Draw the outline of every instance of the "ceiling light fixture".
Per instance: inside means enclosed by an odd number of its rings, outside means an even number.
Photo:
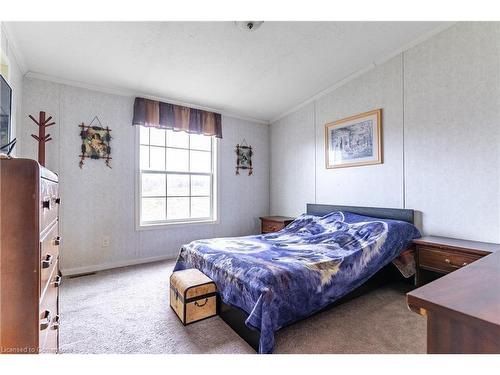
[[[263,23],[265,21],[235,21],[235,25],[239,28],[246,31],[254,31],[258,29]]]

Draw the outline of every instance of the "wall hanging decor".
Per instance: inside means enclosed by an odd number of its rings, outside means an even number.
[[[80,135],[82,141],[79,167],[83,167],[85,158],[96,159],[104,159],[107,166],[111,169],[110,162],[111,158],[110,156],[111,150],[110,143],[111,137],[110,133],[111,131],[108,127],[104,128],[96,115],[88,126],[83,123],[78,126],[81,128]],[[99,125],[98,127],[92,124],[96,121]]]
[[[237,143],[236,150],[237,158],[236,175],[240,174],[239,170],[244,169],[248,170],[248,175],[253,175],[252,158],[253,152],[252,147],[247,145],[246,140],[242,140],[241,145]]]
[[[326,168],[336,168],[377,164],[382,164],[381,126],[381,109],[371,111],[326,124],[325,127],[325,154]]]
[[[54,121],[50,122],[52,118],[50,115],[47,119],[46,117],[46,113],[40,110],[39,115],[39,120],[36,119],[31,115],[28,117],[38,125],[38,135],[31,134],[32,137],[38,141],[38,161],[40,165],[45,166],[45,144],[51,140],[50,134],[45,134],[45,129],[50,126],[55,125]]]

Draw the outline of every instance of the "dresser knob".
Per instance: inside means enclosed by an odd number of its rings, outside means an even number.
[[[54,242],[54,243],[56,246],[60,245],[61,241],[61,238],[62,237],[59,236],[55,237]]]
[[[57,330],[59,328],[60,322],[59,323],[60,318],[59,315],[57,315],[52,319],[52,323],[51,328],[53,330]]]
[[[42,269],[45,269],[50,267],[52,263],[52,259],[53,259],[52,255],[48,254],[49,255],[46,255],[45,259],[41,261],[41,265]]]
[[[50,210],[50,200],[51,199],[42,201],[42,208],[46,208]]]
[[[464,264],[459,265],[451,263],[451,260],[447,258],[445,260],[446,263],[451,265],[453,267],[458,268],[463,267],[468,265],[468,263],[466,262],[462,263]]]
[[[44,330],[48,328],[50,324],[51,320],[51,313],[49,310],[45,310],[42,315],[42,317],[40,320],[40,330]]]
[[[55,278],[54,282],[53,283],[54,287],[58,288],[61,285],[62,281],[62,277],[59,275],[58,274]]]

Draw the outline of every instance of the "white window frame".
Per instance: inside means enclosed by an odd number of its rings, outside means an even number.
[[[218,180],[219,160],[219,154],[218,139],[212,136],[212,173],[184,172],[170,172],[173,174],[196,175],[208,175],[212,174],[211,197],[211,209],[212,215],[208,218],[178,219],[166,220],[151,222],[141,222],[141,213],[142,191],[141,182],[140,153],[140,126],[133,126],[136,128],[134,140],[135,144],[134,152],[135,170],[135,212],[136,230],[146,230],[166,228],[176,226],[217,224],[219,221],[219,184]],[[167,172],[151,170],[146,173],[158,173],[167,174]]]

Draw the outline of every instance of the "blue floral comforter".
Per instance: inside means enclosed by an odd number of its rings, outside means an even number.
[[[303,214],[280,232],[263,235],[229,238],[219,238],[193,241],[181,249],[174,271],[195,267],[216,282],[222,300],[226,303],[237,307],[249,313],[246,326],[260,331],[259,353],[273,352],[275,332],[284,326],[313,314],[357,288],[406,249],[411,240],[420,236],[418,229],[411,224],[402,221],[386,220],[357,215],[347,212],[333,212],[322,217]]]

